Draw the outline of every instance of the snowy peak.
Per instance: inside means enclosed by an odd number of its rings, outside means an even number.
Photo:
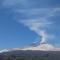
[[[4,50],[0,50],[0,53],[11,51],[8,49],[2,49]]]
[[[45,44],[41,44],[37,46],[35,46],[33,45],[28,47],[22,48],[18,48],[6,49],[0,50],[0,53],[13,51],[24,50],[34,50],[47,51],[60,51],[60,48],[57,48],[50,44],[44,43]]]
[[[37,46],[36,47],[32,46],[21,49],[24,50],[43,50],[47,51],[50,50],[54,50],[55,47],[53,45],[47,44],[41,44]]]

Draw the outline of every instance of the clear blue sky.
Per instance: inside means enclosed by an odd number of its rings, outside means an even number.
[[[30,44],[35,41],[39,41],[40,39],[39,35],[38,34],[31,30],[27,27],[25,27],[22,23],[18,22],[22,20],[24,21],[25,20],[34,19],[38,19],[44,17],[49,13],[50,15],[50,11],[53,11],[51,15],[52,16],[50,16],[46,19],[55,23],[48,29],[47,27],[47,32],[54,35],[55,37],[55,38],[48,41],[48,42],[57,46],[60,47],[60,0],[0,0],[0,48],[12,48],[25,46]],[[39,11],[40,10],[42,11]]]

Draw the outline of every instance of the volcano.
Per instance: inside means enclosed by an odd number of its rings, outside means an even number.
[[[36,46],[33,45],[28,47],[23,48],[20,50],[38,50],[47,51],[51,51],[55,50],[55,47],[53,45],[46,43],[41,43],[40,45]]]
[[[42,43],[37,46],[34,44],[31,45],[23,48],[18,48],[6,49],[0,50],[0,53],[13,51],[17,51],[22,50],[23,51],[32,50],[30,51],[34,50],[33,51],[37,50],[38,51],[60,51],[60,48],[56,48],[56,47],[50,44],[46,43]]]
[[[34,42],[33,44],[27,47],[22,48],[18,48],[6,49],[0,50],[0,60],[9,60],[7,59],[14,60],[30,60],[28,59],[33,60],[31,59],[36,60],[54,60],[52,59],[56,60],[60,60],[60,48],[57,48],[50,44],[46,43],[41,43],[38,45],[37,46]]]

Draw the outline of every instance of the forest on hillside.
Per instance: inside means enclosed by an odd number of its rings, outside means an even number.
[[[38,56],[28,56],[30,57],[26,56],[24,56],[18,57],[20,56],[15,56],[11,55],[13,56],[6,56],[1,59],[0,60],[49,60],[48,54],[47,56],[40,56],[42,57]]]
[[[60,60],[60,51],[24,51],[18,50],[20,51],[14,51],[2,53],[0,55],[0,60]]]

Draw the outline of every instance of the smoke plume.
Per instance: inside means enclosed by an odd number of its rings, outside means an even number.
[[[26,26],[31,30],[35,32],[36,32],[41,38],[42,36],[41,41],[40,43],[44,43],[47,42],[48,38],[51,37],[46,31],[46,27],[47,28],[53,23],[46,21],[48,20],[42,20],[44,21],[40,20],[27,20],[23,21],[19,21],[22,23]]]
[[[30,17],[27,19],[26,20],[19,20],[20,21],[20,23],[24,24],[24,26],[27,26],[31,30],[38,34],[40,37],[43,37],[41,38],[41,42],[40,43],[44,43],[47,42],[49,39],[56,37],[54,35],[50,34],[47,32],[47,29],[49,29],[49,28],[51,29],[50,27],[51,27],[51,25],[53,25],[55,22],[53,22],[53,21],[49,20],[50,18],[54,16],[54,14],[56,11],[59,10],[59,8],[54,8],[54,9],[37,9],[37,10],[36,9],[30,10],[28,12],[27,11],[24,11],[24,12],[27,12],[26,14],[27,17]],[[34,17],[34,18],[31,18],[31,17]],[[39,16],[37,17],[37,16]],[[22,11],[23,12],[23,11]],[[35,18],[36,17],[36,18]]]

